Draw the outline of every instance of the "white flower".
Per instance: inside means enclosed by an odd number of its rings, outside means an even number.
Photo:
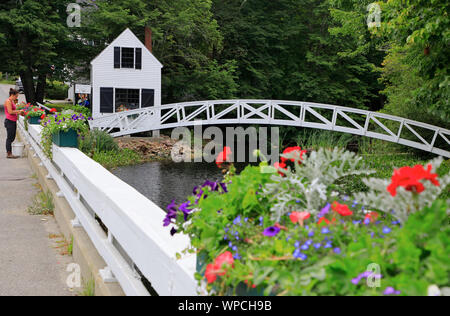
[[[442,294],[438,286],[436,285],[430,285],[428,288],[428,296],[441,296]]]

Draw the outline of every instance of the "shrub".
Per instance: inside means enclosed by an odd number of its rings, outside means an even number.
[[[60,100],[64,100],[66,99],[68,95],[68,91],[69,87],[63,83],[55,81],[48,81],[47,84],[46,93],[46,97],[47,99]]]
[[[97,130],[92,130],[80,141],[79,148],[82,151],[86,154],[92,156],[94,152],[100,153],[105,152],[118,151],[119,148],[113,137],[107,133],[103,131]]]

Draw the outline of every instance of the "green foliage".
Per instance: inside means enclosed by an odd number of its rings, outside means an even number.
[[[426,296],[429,285],[436,285],[440,287],[449,286],[449,260],[448,256],[450,236],[450,227],[448,221],[448,204],[442,200],[437,200],[432,205],[411,216],[402,229],[395,229],[389,236],[382,238],[372,238],[364,233],[360,234],[344,255],[337,257],[335,262],[326,267],[327,273],[326,283],[317,287],[317,295],[373,295],[380,294],[379,289],[371,289],[362,282],[356,286],[348,281],[356,277],[360,272],[364,272],[369,264],[374,263],[380,265],[382,278],[381,283],[382,289],[391,286],[400,291],[402,295],[411,296]]]
[[[64,77],[67,70],[67,65],[72,63],[78,55],[78,47],[82,48],[84,46],[80,38],[71,35],[74,28],[67,27],[67,19],[66,6],[71,1],[63,0],[28,0],[24,1],[3,1],[0,7],[0,54],[2,61],[0,71],[21,76],[27,100],[32,103],[43,101],[45,93],[46,80],[48,76],[59,77]],[[51,70],[51,65],[55,65],[56,71]]]
[[[53,199],[53,197],[50,191],[41,191],[33,198],[33,202],[32,205],[28,208],[27,212],[33,215],[53,215],[55,207]]]
[[[85,282],[83,291],[80,294],[80,296],[93,297],[95,296],[95,279],[91,278],[93,279],[90,279],[86,282]]]
[[[41,135],[41,143],[44,153],[50,158],[52,158],[52,136],[57,133],[61,131],[66,132],[70,130],[75,130],[79,136],[83,136],[87,134],[89,130],[89,127],[87,123],[87,118],[80,114],[54,114],[46,116],[46,119],[42,120],[41,124],[43,128]]]
[[[291,212],[297,211],[299,208],[312,214],[316,215],[319,211],[327,202],[329,198],[334,192],[338,192],[340,188],[336,184],[339,179],[352,175],[366,175],[374,173],[366,167],[361,158],[354,153],[340,149],[328,150],[322,148],[317,151],[312,152],[311,155],[300,160],[296,153],[282,155],[283,158],[294,161],[294,168],[288,167],[287,169],[278,171],[284,176],[276,175],[272,176],[272,182],[267,184],[262,192],[271,203],[272,220],[278,221],[285,215]]]
[[[332,183],[342,175],[360,170],[351,155],[336,151],[327,155],[319,151],[295,165],[297,173],[281,172],[288,175],[272,175],[265,173],[271,169],[263,162],[260,167],[248,166],[240,175],[234,175],[233,168],[225,177],[229,193],[221,189],[213,190],[208,188],[219,188],[218,184],[209,183],[195,190],[196,195],[189,199],[188,216],[182,213],[187,204],[169,206],[168,217],[178,232],[188,234],[194,248],[187,252],[197,251],[199,263],[197,279],[202,280],[206,269],[212,274],[216,273],[217,279],[209,282],[207,288],[211,294],[228,295],[389,295],[387,291],[392,287],[402,295],[427,295],[430,286],[444,287],[448,285],[449,268],[448,250],[450,231],[448,220],[448,203],[442,200],[434,200],[436,196],[428,185],[421,195],[430,202],[425,208],[410,214],[402,226],[389,211],[404,200],[398,192],[399,201],[393,201],[387,206],[367,211],[367,201],[335,192]],[[311,209],[301,204],[310,194],[322,189],[316,181],[323,181],[326,198],[316,197],[320,202]],[[273,204],[287,195],[292,195],[291,202],[273,219]],[[217,256],[226,253],[234,258],[232,265],[219,267],[213,265]],[[366,286],[366,279],[374,280],[377,273],[382,275],[379,286],[373,287]],[[444,166],[444,173],[439,179],[444,190],[448,176],[448,166]],[[300,221],[291,216],[307,210],[311,216]],[[282,158],[299,160],[299,153],[292,152]],[[320,217],[327,219],[330,223],[317,224]],[[290,181],[295,185],[284,187],[285,181]],[[379,271],[372,270],[371,264],[375,264]],[[275,231],[272,235],[267,232],[268,227]],[[435,168],[439,165],[439,161],[433,161]],[[365,277],[360,275],[369,271]],[[328,202],[328,206],[321,209]]]
[[[65,84],[57,81],[47,81],[46,96],[47,99],[54,100],[64,100],[67,98],[68,92],[69,87]]]
[[[108,169],[114,169],[118,167],[138,164],[142,159],[140,155],[136,152],[129,149],[121,149],[117,151],[98,152],[94,152],[92,159],[99,163],[103,166]]]
[[[239,98],[281,99],[312,101],[350,106],[376,108],[380,106],[376,93],[380,88],[374,66],[382,61],[382,54],[375,50],[375,45],[370,43],[360,50],[361,40],[352,38],[353,32],[347,31],[345,35],[335,32],[330,34],[329,28],[336,27],[344,20],[330,13],[330,3],[326,1],[307,0],[303,1],[284,0],[278,1],[243,1],[239,0],[225,1],[214,1],[213,11],[224,37],[224,50],[218,56],[219,60],[236,60],[238,67]],[[366,11],[359,12],[361,5],[355,1],[355,5],[346,9],[357,13],[358,17],[354,24],[362,23],[358,28],[368,40],[368,33],[364,28],[363,17]],[[337,1],[333,1],[336,9],[343,7]]]
[[[391,82],[386,90],[392,109],[400,105],[402,110],[406,111],[406,104],[412,104],[413,108],[409,113],[413,114],[414,109],[419,109],[419,113],[427,113],[426,117],[431,116],[444,122],[449,122],[450,112],[449,100],[450,98],[449,51],[448,47],[450,35],[449,31],[450,21],[448,14],[448,2],[444,0],[431,1],[423,0],[414,0],[407,3],[399,0],[394,0],[382,4],[383,15],[386,20],[381,30],[377,32],[386,36],[390,45],[389,54],[385,62],[387,66],[384,71],[384,78]],[[402,96],[406,97],[403,101]]]
[[[93,152],[105,152],[118,151],[119,148],[113,137],[107,133],[103,131],[97,130],[92,130],[80,140],[79,145],[79,149],[85,153],[85,154],[93,156]]]

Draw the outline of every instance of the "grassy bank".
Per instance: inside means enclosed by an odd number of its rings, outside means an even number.
[[[142,158],[137,152],[127,149],[120,149],[115,151],[99,152],[95,152],[92,159],[99,163],[106,168],[110,170],[120,167],[134,165],[144,162]]]

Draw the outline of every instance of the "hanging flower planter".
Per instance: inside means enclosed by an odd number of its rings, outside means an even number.
[[[25,118],[30,125],[39,125],[42,119],[45,118],[45,111],[37,107],[28,107],[26,110],[25,114]]]
[[[52,142],[56,145],[60,147],[68,147],[77,148],[78,146],[78,134],[75,130],[71,129],[67,130],[69,131],[59,131],[53,134],[52,137]]]
[[[28,119],[28,123],[31,125],[39,125],[40,123],[40,117],[31,117]]]
[[[87,123],[87,119],[84,115],[79,113],[69,114],[61,114],[55,113],[52,109],[51,114],[41,120],[41,124],[43,128],[41,135],[41,141],[44,152],[50,158],[52,158],[52,143],[60,147],[67,147],[78,148],[78,136],[84,136],[89,131],[89,127]]]

